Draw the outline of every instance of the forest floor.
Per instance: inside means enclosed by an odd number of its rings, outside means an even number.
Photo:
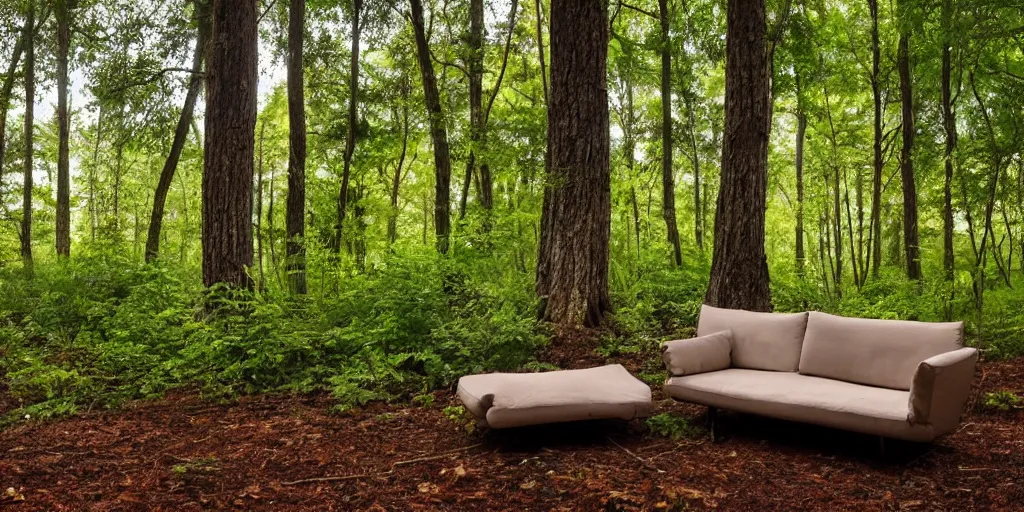
[[[450,391],[435,392],[433,403],[422,406],[376,403],[345,414],[328,414],[332,401],[326,396],[258,395],[225,404],[207,402],[188,392],[157,401],[133,404],[116,411],[90,412],[63,420],[19,425],[0,432],[0,510],[431,510],[673,510],[690,509],[765,510],[1024,510],[1024,411],[988,412],[978,406],[978,396],[996,390],[1024,391],[1024,359],[982,364],[966,419],[959,430],[931,445],[891,442],[883,455],[874,437],[732,413],[719,414],[721,440],[713,444],[707,435],[692,435],[677,441],[651,434],[643,422],[593,422],[499,431],[473,430],[465,420],[448,417],[457,400]],[[541,359],[567,369],[618,361],[635,373],[661,371],[657,353],[636,353],[606,358],[597,355],[587,338],[571,336],[546,348]],[[697,425],[703,423],[706,409],[668,401],[655,386],[656,413],[671,412]],[[0,413],[8,406],[0,383]]]

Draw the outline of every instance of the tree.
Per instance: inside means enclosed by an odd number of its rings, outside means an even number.
[[[24,51],[25,43],[25,37],[28,32],[24,27],[20,32],[18,39],[15,43],[5,76],[2,88],[0,91],[0,175],[2,177],[6,153],[7,118],[19,63]]]
[[[171,146],[160,175],[153,199],[153,206],[146,241],[145,258],[148,263],[159,258],[160,240],[166,202],[188,135],[192,123],[195,105],[203,86],[203,78],[202,71],[210,33],[210,23],[209,0],[193,0],[196,28],[196,41],[193,54],[189,84],[183,106],[179,115]]]
[[[306,129],[303,65],[303,46],[305,19],[305,0],[291,0],[289,12],[287,76],[289,128],[288,194],[286,206],[286,247],[288,284],[293,293],[302,294],[307,293],[305,250],[305,201]],[[353,88],[356,81],[358,43],[353,42]],[[359,38],[357,22],[352,25],[355,31],[354,42]],[[350,160],[346,145],[346,175]],[[360,0],[356,0],[356,12],[358,13]],[[354,88],[351,100],[355,104]],[[350,114],[350,133],[353,128]],[[354,105],[350,111],[354,113]]]
[[[897,61],[899,73],[902,123],[902,139],[903,143],[901,151],[900,170],[903,192],[903,216],[904,246],[908,278],[914,280],[922,278],[918,233],[917,195],[913,160],[916,129],[914,116],[913,93],[910,59],[910,43],[911,31],[909,27],[910,21],[903,11]],[[906,10],[904,0],[898,4],[902,11]]]
[[[729,0],[727,8],[725,120],[720,192],[717,202],[711,275],[705,302],[711,306],[762,311],[771,311],[768,268],[765,250],[765,213],[767,181],[768,120],[770,115],[769,78],[765,39],[766,30],[765,0]]]
[[[942,119],[945,136],[944,167],[943,200],[943,259],[944,275],[947,281],[953,281],[955,265],[954,252],[954,226],[952,200],[952,186],[954,171],[954,154],[957,144],[957,137],[956,118],[953,104],[955,100],[952,90],[952,54],[951,45],[953,26],[953,0],[943,0],[941,13],[942,43],[941,86]]]
[[[24,130],[25,146],[22,214],[20,236],[21,254],[26,274],[32,276],[34,272],[32,248],[32,219],[33,215],[32,202],[33,191],[34,121],[35,86],[35,0],[29,0],[26,17],[24,78],[25,100]]]
[[[668,239],[673,248],[674,263],[678,266],[682,265],[680,239],[675,210],[675,188],[673,162],[672,133],[671,80],[671,60],[670,27],[668,0],[659,0],[659,18],[661,33],[661,101],[662,123],[662,167],[663,201],[663,216],[666,223]]]
[[[55,245],[57,255],[65,257],[70,257],[70,184],[69,161],[69,138],[70,134],[68,104],[68,58],[70,43],[70,31],[69,24],[73,0],[56,0],[57,37],[58,47],[57,54],[58,122],[59,126],[58,157],[56,236]]]
[[[539,251],[536,278],[536,291],[542,302],[541,318],[556,324],[598,326],[611,309],[608,285],[610,222],[611,217],[609,120],[606,67],[608,41],[607,4],[603,1],[552,0],[550,23],[551,72],[548,112],[548,149],[550,161],[544,192]]]
[[[422,0],[411,0],[411,20],[414,32],[417,50],[417,58],[420,70],[434,151],[435,179],[434,221],[437,251],[445,255],[449,249],[450,227],[450,195],[451,165],[446,124],[441,104],[429,46],[426,36],[423,14]]]
[[[883,157],[883,127],[880,67],[881,53],[879,37],[879,23],[878,0],[868,0],[871,20],[871,36],[872,66],[870,76],[870,83],[872,92],[873,112],[873,175],[871,216],[869,221],[871,232],[871,269],[873,277],[878,278],[882,255],[881,221],[880,217],[881,209],[882,177],[884,164]]]
[[[252,196],[258,73],[257,1],[253,0],[214,0],[212,13],[213,19],[212,47],[208,64],[203,183],[203,281],[206,286],[222,283],[235,287],[252,288],[253,282],[247,271],[253,260]]]
[[[349,189],[352,159],[354,154],[356,142],[358,125],[357,105],[358,97],[360,33],[360,15],[362,8],[362,0],[352,0],[352,14],[351,25],[352,35],[350,61],[349,92],[349,100],[347,122],[347,130],[345,146],[342,181],[337,202],[337,218],[333,248],[336,253],[340,252],[343,234],[343,227],[347,212],[347,206],[350,194]]]

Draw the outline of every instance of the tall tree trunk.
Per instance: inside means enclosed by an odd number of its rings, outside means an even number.
[[[482,128],[483,112],[483,85],[484,29],[484,9],[483,0],[470,0],[468,49],[469,53],[468,63],[470,121],[469,125],[470,139],[470,148],[466,166],[465,176],[461,192],[459,218],[464,218],[466,213],[469,191],[476,164],[478,147]]]
[[[32,250],[32,216],[34,136],[35,69],[35,44],[34,40],[35,24],[35,0],[29,0],[26,20],[24,77],[25,97],[24,133],[25,143],[23,198],[21,228],[21,254],[26,274],[30,277],[34,275],[34,270]]]
[[[24,50],[25,34],[28,32],[24,29],[15,44],[11,58],[9,62],[2,89],[0,89],[0,175],[4,166],[6,151],[7,118],[19,63]],[[4,201],[1,197],[0,201]]]
[[[704,246],[704,229],[705,223],[704,219],[705,201],[703,195],[705,191],[702,180],[695,123],[696,119],[694,101],[687,90],[683,95],[688,114],[688,127],[691,150],[691,159],[693,170],[694,184],[694,219],[695,241],[698,248],[703,252]]]
[[[881,201],[883,166],[882,137],[882,102],[880,86],[880,49],[878,21],[878,0],[868,0],[871,19],[872,51],[872,70],[870,80],[871,84],[874,113],[873,122],[873,169],[872,198],[870,224],[872,245],[871,250],[871,271],[874,278],[878,278],[881,261],[882,248],[881,223]]]
[[[943,124],[945,135],[945,144],[944,161],[945,173],[943,191],[943,242],[944,254],[943,263],[946,281],[953,281],[955,264],[954,255],[954,226],[952,200],[952,185],[954,170],[954,154],[957,144],[957,137],[956,120],[953,106],[951,76],[951,40],[953,0],[944,0],[942,11],[942,23],[944,34],[942,53],[941,88]]]
[[[913,160],[913,152],[915,140],[915,126],[909,50],[910,29],[904,29],[900,36],[897,63],[899,69],[903,130],[902,128],[903,146],[901,152],[901,175],[903,188],[904,244],[908,278],[914,280],[922,278],[918,236],[917,196]]]
[[[449,251],[450,228],[450,194],[451,166],[446,124],[440,101],[437,84],[424,27],[422,0],[410,0],[413,27],[417,46],[417,57],[422,79],[434,150],[435,174],[435,212],[434,219],[437,251],[445,255]]]
[[[57,37],[57,72],[58,106],[57,111],[58,123],[57,202],[56,209],[55,248],[58,256],[70,257],[70,193],[69,148],[68,73],[68,58],[70,42],[70,0],[57,0],[56,5]]]
[[[663,196],[663,216],[666,223],[668,240],[672,246],[675,265],[682,266],[682,258],[675,206],[675,189],[673,163],[671,99],[671,47],[670,42],[668,0],[659,0],[659,16],[661,31],[661,76],[662,142],[662,174]]]
[[[543,40],[543,21],[542,0],[535,0],[536,32],[537,45],[540,70],[540,75],[544,96],[545,106],[550,104],[548,80],[548,76],[545,59],[545,50]]]
[[[305,0],[291,0],[288,39],[289,54],[287,65],[287,79],[289,122],[289,147],[288,192],[286,204],[286,271],[290,290],[297,294],[307,294],[305,250],[305,177],[306,155],[306,124],[304,108],[303,46],[305,18]],[[350,111],[350,123],[352,115]]]
[[[400,186],[402,180],[404,163],[407,155],[409,132],[409,112],[408,101],[409,93],[407,84],[403,84],[401,89],[402,95],[402,147],[399,159],[393,176],[390,193],[390,204],[391,210],[389,214],[387,231],[389,243],[394,244],[397,238],[398,205]]]
[[[353,4],[352,23],[352,37],[350,57],[350,72],[348,118],[348,126],[344,156],[342,181],[337,202],[337,217],[335,233],[332,248],[335,253],[339,253],[343,242],[343,227],[347,212],[347,208],[352,160],[355,148],[358,125],[358,118],[357,111],[359,71],[360,31],[360,17],[363,0],[352,0]]]
[[[766,35],[765,0],[728,0],[727,12],[725,126],[721,180],[715,219],[714,247],[710,280],[705,302],[711,306],[759,311],[772,310],[767,261],[765,251],[765,215],[767,184],[767,157],[770,108],[768,63],[766,57]]]
[[[257,2],[253,0],[213,0],[213,45],[208,66],[205,126],[205,158],[202,189],[203,197],[203,282],[207,287],[219,283],[252,289],[253,282],[246,270],[252,265],[253,253],[252,200],[255,129],[257,109],[258,63]]]
[[[805,274],[805,268],[806,260],[804,244],[804,149],[806,135],[807,119],[800,96],[800,78],[798,74],[796,78],[797,88],[797,113],[796,152],[795,159],[797,196],[795,246],[797,273],[802,278]]]
[[[257,147],[257,167],[256,171],[257,179],[255,205],[255,237],[257,246],[256,255],[256,259],[258,271],[259,289],[264,290],[266,286],[264,274],[264,232],[262,224],[263,213],[264,181],[264,151],[265,121],[261,119]]]
[[[541,318],[556,324],[598,326],[611,309],[608,285],[610,222],[611,218],[609,117],[606,72],[608,40],[607,3],[603,1],[552,0],[550,26],[551,50],[551,86],[548,110],[548,146],[550,165],[544,197],[535,291],[542,301]]]
[[[180,158],[188,137],[188,133],[192,123],[195,105],[203,86],[202,72],[204,56],[208,45],[210,26],[209,0],[194,0],[194,13],[197,25],[197,36],[191,68],[192,74],[184,102],[175,131],[170,150],[164,164],[154,195],[153,206],[147,237],[145,252],[145,260],[150,263],[159,257],[161,231],[167,196],[171,188]]]

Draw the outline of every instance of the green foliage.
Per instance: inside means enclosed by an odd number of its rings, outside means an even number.
[[[984,409],[1006,412],[1011,410],[1024,409],[1024,398],[1009,390],[1002,390],[995,392],[990,392],[985,394],[983,402]]]
[[[499,282],[482,282],[470,261],[457,267],[433,255],[390,259],[373,274],[356,276],[344,286],[299,299],[280,292],[253,293],[216,289],[204,292],[188,270],[144,265],[103,251],[62,265],[41,265],[33,282],[14,271],[4,269],[0,285],[0,370],[12,393],[26,408],[9,413],[7,421],[70,412],[81,406],[113,406],[127,399],[152,397],[177,386],[197,387],[206,396],[220,398],[264,391],[310,392],[324,390],[333,393],[342,409],[376,400],[415,396],[418,404],[428,407],[426,390],[447,386],[463,374],[520,368],[546,339],[538,333],[532,313],[535,307],[527,276],[511,276]]]
[[[689,421],[685,418],[668,413],[662,413],[651,417],[646,420],[646,424],[651,433],[654,435],[668,438],[674,441],[687,438],[696,438],[701,436],[705,433],[701,428],[691,425]]]

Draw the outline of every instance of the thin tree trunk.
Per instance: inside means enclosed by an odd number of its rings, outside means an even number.
[[[663,217],[666,223],[668,242],[673,246],[673,260],[676,266],[682,266],[680,238],[677,222],[675,206],[675,188],[673,162],[671,99],[671,63],[670,24],[668,6],[668,0],[659,0],[659,17],[661,32],[661,78],[662,152]]]
[[[411,16],[417,47],[417,56],[422,79],[434,150],[435,174],[435,222],[436,248],[439,253],[445,254],[449,251],[450,228],[450,194],[451,166],[446,124],[440,100],[424,26],[422,0],[411,0]]]
[[[23,261],[25,273],[31,278],[34,274],[34,268],[32,250],[32,198],[33,194],[34,118],[35,86],[35,45],[34,38],[35,16],[35,0],[30,0],[26,19],[24,76],[25,98],[24,131],[25,145],[23,198],[21,228],[21,256]]]
[[[359,70],[360,32],[360,16],[362,9],[363,0],[353,0],[352,29],[348,116],[348,126],[344,156],[342,181],[337,203],[337,220],[332,248],[335,253],[339,253],[343,244],[343,227],[347,212],[352,158],[355,150],[358,122],[357,110]]]
[[[6,152],[7,117],[16,76],[21,57],[24,51],[25,35],[28,29],[24,28],[16,41],[0,93],[0,175],[4,167]],[[4,201],[1,196],[0,201]]]
[[[903,128],[902,130],[903,144],[901,152],[901,176],[903,188],[904,244],[908,278],[914,280],[922,278],[918,236],[917,196],[913,160],[913,152],[915,141],[915,126],[909,48],[910,33],[907,28],[900,34],[897,64],[899,70]]]
[[[694,213],[695,239],[698,249],[703,251],[704,247],[705,215],[704,214],[706,202],[702,194],[705,193],[701,175],[700,160],[698,148],[695,123],[696,121],[693,102],[688,94],[684,94],[689,121],[689,130],[691,150],[692,154],[691,158],[693,170],[694,182]]]
[[[70,0],[57,0],[56,5],[57,35],[57,72],[58,106],[57,110],[58,122],[57,202],[56,209],[55,246],[57,255],[65,258],[70,256],[70,183],[69,160],[69,139],[70,135],[68,99],[68,58],[70,43]]]
[[[765,245],[765,214],[767,187],[767,162],[770,108],[770,88],[769,65],[766,58],[765,0],[728,0],[727,12],[725,122],[721,183],[715,217],[714,247],[711,274],[705,302],[711,306],[769,312],[772,308]]]
[[[305,0],[291,0],[289,13],[287,79],[289,122],[289,149],[288,192],[286,206],[286,273],[291,293],[300,294],[307,294],[306,258],[305,253],[305,201],[306,133],[306,122],[304,108],[303,44],[305,20]],[[356,0],[357,13],[360,0]],[[356,31],[353,40],[359,38]],[[350,122],[353,115],[350,110]],[[355,94],[352,98],[354,106]]]
[[[609,116],[606,71],[608,44],[607,3],[602,1],[552,0],[550,26],[552,70],[548,124],[548,146],[550,165],[544,197],[535,291],[541,299],[541,319],[558,324],[599,326],[611,308],[608,280],[611,209]]]
[[[869,221],[872,232],[871,238],[872,242],[871,272],[874,278],[878,279],[881,260],[882,248],[881,223],[880,219],[881,209],[881,199],[883,167],[882,136],[882,102],[880,86],[880,64],[879,17],[877,0],[868,0],[871,18],[872,52],[872,72],[870,77],[874,112],[873,123],[873,173],[871,215]]]
[[[95,141],[93,151],[92,164],[89,171],[89,197],[88,202],[90,217],[90,230],[92,242],[96,242],[99,220],[98,204],[96,187],[97,173],[100,164],[99,161],[100,146],[102,138],[102,131],[104,115],[104,111],[102,103],[100,103],[96,127]]]
[[[956,121],[953,105],[951,75],[951,46],[950,42],[952,26],[953,0],[944,0],[942,11],[943,28],[944,34],[942,53],[941,89],[943,124],[945,135],[944,167],[945,175],[943,190],[943,240],[944,256],[943,263],[946,281],[953,281],[955,267],[954,248],[954,226],[952,200],[952,184],[954,172],[954,154],[957,144],[957,137]]]
[[[545,102],[545,106],[550,105],[548,79],[545,58],[545,50],[543,42],[543,21],[542,0],[535,0],[536,26],[536,36],[540,70],[540,75]]]
[[[257,183],[255,213],[255,223],[257,250],[256,256],[258,271],[259,289],[263,291],[266,287],[264,271],[264,254],[263,239],[264,235],[262,227],[263,208],[264,156],[263,150],[265,131],[265,121],[261,120],[257,146]]]
[[[194,9],[197,26],[197,36],[191,69],[192,74],[182,110],[179,117],[169,153],[165,162],[154,194],[153,207],[146,240],[145,260],[150,263],[159,257],[160,238],[167,196],[171,188],[180,158],[188,137],[188,133],[192,123],[195,105],[203,86],[202,72],[204,56],[207,49],[210,30],[209,20],[208,0],[194,0]]]
[[[389,215],[387,232],[389,243],[394,244],[397,238],[398,205],[400,186],[403,175],[403,168],[407,153],[409,133],[409,111],[408,102],[409,92],[407,83],[402,85],[402,133],[403,133],[401,153],[393,176],[390,194],[390,202],[391,210]]]
[[[835,292],[838,297],[842,297],[843,263],[842,255],[843,241],[841,226],[841,197],[840,170],[838,160],[838,149],[837,134],[832,114],[829,93],[827,87],[824,87],[824,95],[826,110],[826,114],[829,124],[830,131],[828,137],[831,148],[831,159],[830,166],[832,170],[832,185],[833,189],[832,206],[833,210],[831,214],[833,223],[831,236],[834,240],[833,248],[835,252],[833,280]],[[826,185],[828,185],[830,175],[826,173]]]
[[[476,158],[482,127],[483,103],[484,13],[483,0],[470,0],[469,15],[468,59],[469,99],[470,122],[469,123],[470,145],[464,180],[461,192],[459,211],[459,218],[463,219],[466,213],[469,191],[476,164]]]
[[[213,45],[208,66],[205,126],[205,157],[203,177],[203,282],[208,287],[219,283],[251,289],[253,283],[247,271],[253,260],[252,191],[253,185],[254,135],[257,110],[258,59],[257,1],[253,0],[213,0]]]
[[[804,244],[804,149],[806,135],[807,119],[801,96],[801,80],[798,73],[796,77],[797,111],[796,153],[795,158],[797,195],[795,245],[797,273],[802,279],[805,274],[806,258]]]

